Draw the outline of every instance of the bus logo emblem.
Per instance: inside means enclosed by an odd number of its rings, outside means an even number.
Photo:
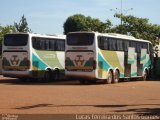
[[[17,55],[14,55],[12,56],[10,62],[11,60],[12,65],[18,65],[19,60]]]
[[[74,61],[75,61],[76,65],[78,66],[82,66],[85,60],[84,59],[82,55],[77,55]]]

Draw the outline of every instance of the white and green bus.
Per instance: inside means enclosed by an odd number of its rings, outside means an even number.
[[[25,80],[27,78],[32,78],[43,79],[47,81],[54,79],[56,79],[62,75],[64,75],[65,70],[64,69],[64,61],[65,57],[64,53],[65,47],[65,36],[63,35],[43,35],[39,34],[23,33],[11,33],[13,34],[8,34],[4,35],[4,39],[2,45],[2,72],[3,76],[13,77],[17,77]]]
[[[75,77],[80,78],[80,82],[84,82],[88,79],[89,80],[90,79],[94,81],[97,80],[103,80],[107,83],[116,83],[118,82],[120,78],[128,78],[126,79],[139,77],[147,80],[147,77],[149,77],[152,66],[152,54],[153,56],[152,49],[152,43],[146,40],[137,39],[133,37],[130,36],[111,33],[105,34],[94,32],[72,32],[68,34],[67,35],[65,54],[65,66],[66,72],[65,72],[67,77]]]

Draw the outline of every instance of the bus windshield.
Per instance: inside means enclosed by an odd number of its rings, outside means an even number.
[[[7,46],[23,46],[27,45],[28,39],[28,35],[26,34],[8,34],[4,36],[4,45]]]
[[[67,43],[68,45],[72,45],[75,46],[73,45],[81,46],[92,45],[94,40],[94,34],[92,33],[75,33],[73,34],[68,34],[67,37]]]

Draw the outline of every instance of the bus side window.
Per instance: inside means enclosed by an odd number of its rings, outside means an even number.
[[[147,49],[148,47],[147,48],[147,43],[142,43],[142,48]]]
[[[32,38],[32,42],[33,46],[34,49],[41,50],[42,48],[41,49],[42,44],[40,39],[38,38]]]
[[[104,39],[104,50],[108,50],[108,41],[107,37],[102,38]]]
[[[147,53],[149,53],[148,44],[149,43],[143,43],[142,46],[143,49],[147,49]]]
[[[130,47],[134,47],[136,50],[136,42],[134,41],[130,41],[129,44]]]
[[[116,51],[117,49],[117,40],[112,38],[109,38],[109,50],[111,50]]]
[[[55,40],[50,40],[49,46],[51,47],[49,49],[53,51],[55,50]]]
[[[142,44],[141,42],[137,42],[136,47],[136,52],[139,53],[141,52]]]
[[[45,46],[46,48],[45,44],[45,40],[42,39],[44,38],[39,38],[40,40],[40,48],[41,50],[45,50]]]
[[[100,49],[104,49],[104,41],[102,36],[98,36],[98,46]]]
[[[37,49],[38,48],[38,44],[36,38],[32,37],[32,45],[34,49]]]
[[[123,47],[124,49],[123,45],[123,41],[119,39],[117,39],[117,50],[119,51],[123,51],[124,50]]]
[[[65,49],[65,42],[62,38],[62,40],[58,39],[54,39],[40,38],[34,38],[33,36],[32,40],[33,48],[38,50],[42,50],[55,51],[64,51]]]
[[[153,47],[151,43],[149,43],[149,48],[148,49],[150,50],[147,50],[150,55],[152,54],[152,56],[154,52],[153,51]]]
[[[47,39],[45,39],[45,50],[49,50],[49,40]]]
[[[64,51],[65,49],[65,44],[64,46],[65,42],[62,40],[56,40],[56,50],[59,51]]]
[[[108,41],[107,37],[101,36],[99,36],[98,39],[98,47],[103,50],[108,50]]]
[[[124,40],[124,51],[127,52],[128,52],[129,42],[130,41]]]

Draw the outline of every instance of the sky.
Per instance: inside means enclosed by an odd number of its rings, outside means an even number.
[[[148,18],[150,23],[155,24],[160,24],[160,0],[0,0],[0,25],[3,26],[10,25],[14,25],[14,22],[20,23],[19,22],[23,14],[27,19],[28,25],[31,30],[35,33],[48,34],[63,34],[64,30],[63,29],[63,25],[67,18],[70,16],[77,14],[82,14],[86,16],[90,16],[93,18],[97,18],[102,21],[104,22],[108,19],[112,21],[112,23],[116,25],[120,23],[120,20],[114,17],[115,12],[120,12],[121,8],[121,1],[122,3],[122,10],[125,15],[133,15],[137,17],[144,18]],[[133,10],[130,9],[133,8]]]

